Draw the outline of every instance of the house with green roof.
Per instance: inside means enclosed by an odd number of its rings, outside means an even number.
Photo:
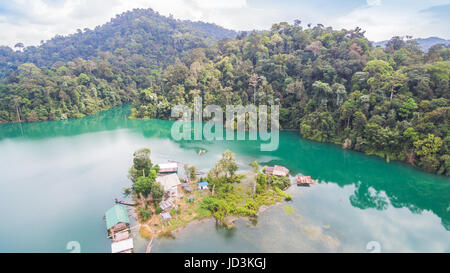
[[[108,237],[114,237],[114,234],[128,230],[129,230],[130,224],[130,220],[126,208],[122,205],[117,204],[114,206],[105,213],[106,224],[108,232]]]

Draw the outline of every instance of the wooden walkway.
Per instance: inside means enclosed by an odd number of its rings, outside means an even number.
[[[153,236],[152,238],[148,245],[147,244],[146,253],[150,253],[152,248]]]

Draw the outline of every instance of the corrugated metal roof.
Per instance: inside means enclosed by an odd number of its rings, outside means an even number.
[[[128,213],[125,207],[117,204],[105,213],[107,229],[109,230],[110,228],[119,223],[130,223],[129,216],[128,218]]]
[[[289,174],[289,170],[285,167],[284,166],[274,165],[276,166],[272,167],[267,166],[265,167],[267,176],[268,175],[285,176],[286,176]]]
[[[118,253],[123,252],[128,250],[132,250],[134,247],[132,238],[118,242],[112,243],[111,246],[112,253]]]
[[[181,185],[181,183],[177,175],[176,174],[172,174],[170,175],[157,177],[155,181],[159,183],[163,186],[164,190],[165,191],[169,191],[170,189],[175,188],[179,185]]]
[[[173,207],[174,205],[172,201],[168,200],[160,202],[160,206],[163,211],[165,211]]]
[[[301,184],[311,184],[312,182],[311,176],[298,176],[297,178],[297,182]]]
[[[177,172],[178,168],[178,164],[176,163],[165,163],[163,164],[159,164],[160,169],[160,173],[166,173]]]

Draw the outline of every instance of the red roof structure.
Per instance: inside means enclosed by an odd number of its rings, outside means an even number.
[[[312,181],[311,176],[298,176],[297,179],[297,184],[304,185],[308,185],[312,184]]]
[[[277,165],[273,166],[275,167],[271,167],[267,166],[265,167],[266,171],[265,170],[266,175],[284,176],[288,176],[289,175],[289,171],[286,167]]]
[[[177,173],[178,169],[178,167],[177,163],[162,163],[164,164],[159,164],[160,169],[159,173],[161,174],[176,173]]]

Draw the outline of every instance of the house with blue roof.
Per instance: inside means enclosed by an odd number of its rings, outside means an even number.
[[[207,190],[209,189],[208,185],[209,187],[209,183],[205,181],[197,183],[199,191],[200,190]]]

